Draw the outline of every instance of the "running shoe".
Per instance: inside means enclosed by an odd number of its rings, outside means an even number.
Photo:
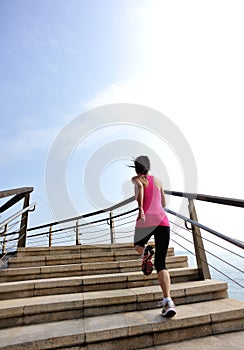
[[[153,269],[152,257],[154,253],[153,247],[149,245],[150,246],[146,246],[146,248],[144,250],[142,261],[142,271],[144,274],[145,275],[150,275],[152,273]]]
[[[176,315],[176,312],[174,303],[171,299],[171,301],[167,301],[164,305],[162,301],[159,305],[159,306],[163,306],[162,312],[162,316],[164,317],[171,318]]]

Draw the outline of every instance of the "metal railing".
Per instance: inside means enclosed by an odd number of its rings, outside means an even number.
[[[62,232],[67,233],[72,233],[73,239],[69,240],[73,242],[72,244],[80,244],[79,234],[78,229],[94,224],[105,224],[109,227],[110,239],[110,243],[114,243],[114,231],[115,225],[114,220],[120,216],[129,214],[132,212],[136,212],[137,210],[136,206],[131,210],[123,214],[113,215],[115,210],[122,207],[134,202],[134,197],[130,197],[130,198],[108,208],[70,218],[41,225],[37,226],[27,229],[28,235],[27,238],[39,237],[44,236],[48,236],[49,247],[53,245],[53,237],[54,233]],[[86,221],[86,219],[91,219],[94,217],[102,217],[89,222]],[[39,232],[33,235],[29,234],[34,231]],[[61,239],[60,239],[58,244],[62,244]],[[54,228],[59,226],[64,226],[61,228]],[[75,231],[75,237],[73,236]]]
[[[135,201],[134,196],[115,205],[108,208],[74,217],[37,226],[27,229],[27,232],[31,232],[39,230],[48,228],[48,232],[51,233],[58,232],[63,230],[72,229],[76,228],[76,233],[78,227],[86,226],[90,224],[95,224],[101,222],[106,221],[110,228],[111,243],[113,243],[114,235],[115,225],[113,221],[118,217],[132,213],[137,211],[136,207],[132,210],[126,212],[115,216],[113,216],[113,211]],[[173,211],[169,209],[165,209],[168,213],[178,217],[192,225],[192,229],[196,235],[200,233],[194,231],[196,228],[205,230],[212,234],[221,238],[241,248],[244,248],[244,244],[241,240],[234,239],[204,225],[199,223],[197,218],[196,211],[193,199],[198,200],[215,203],[238,207],[244,207],[244,200],[232,199],[228,198],[205,195],[170,191],[165,190],[165,194],[174,196],[183,197],[188,199],[189,218]],[[92,222],[83,224],[79,224],[79,221],[84,219],[91,218],[95,216],[103,215],[108,212],[108,217],[102,219],[96,220]],[[61,229],[53,230],[55,226],[67,224],[71,222],[75,222],[75,225],[66,227],[65,229]],[[45,235],[48,233],[46,232],[40,233],[37,235]]]
[[[14,252],[16,251],[18,246],[19,246],[19,241],[23,239],[23,236],[21,236],[20,232],[25,232],[21,235],[26,235],[26,227],[23,231],[23,227],[20,227],[20,230],[14,231],[11,230],[18,224],[24,220],[19,219],[24,215],[31,211],[34,211],[36,206],[36,202],[35,202],[30,205],[19,211],[11,216],[7,219],[0,223],[0,242],[2,246],[1,253],[0,257],[2,261],[8,253]]]
[[[186,198],[188,201],[189,218],[186,217],[167,208],[167,212],[171,214],[184,220],[186,228],[187,228],[186,222],[191,223],[192,239],[193,237],[194,247],[198,270],[200,279],[206,279],[211,278],[210,271],[210,267],[215,268],[210,265],[207,259],[206,249],[205,249],[201,230],[209,233],[214,236],[219,238],[223,241],[229,242],[234,246],[239,248],[244,249],[244,243],[241,241],[228,236],[221,233],[198,222],[194,201],[195,200],[224,205],[243,208],[244,206],[244,200],[222,197],[213,196],[202,194],[185,193],[181,192],[169,191],[165,191],[166,194],[169,195]],[[213,239],[209,240],[209,241],[213,242]],[[232,279],[230,276],[229,278],[231,281]],[[210,255],[212,253],[208,252]]]
[[[106,209],[101,210],[67,219],[53,222],[27,229],[27,246],[33,246],[74,245],[80,245],[110,243],[132,241],[137,213],[137,203],[134,197],[130,198]],[[187,245],[191,244],[194,251],[182,246],[179,240],[171,239],[176,244],[195,256],[200,279],[207,279],[211,278],[210,269],[211,271],[215,268],[208,260],[210,255],[212,256],[217,255],[208,251],[204,246],[204,242],[210,242],[215,244],[214,237],[229,244],[242,252],[244,247],[244,243],[240,240],[235,239],[217,231],[198,222],[195,206],[195,201],[201,201],[243,208],[244,204],[243,200],[212,196],[200,194],[187,193],[170,191],[165,190],[167,195],[185,198],[188,202],[189,217],[180,214],[166,207],[167,214],[174,218],[179,218],[182,223],[178,230],[183,230],[189,234],[186,239],[186,234],[180,236],[180,233],[175,230],[177,224],[171,220],[171,232],[181,240],[186,240]],[[237,256],[243,261],[243,254],[241,253]],[[226,261],[227,264],[235,268],[231,262]],[[219,243],[219,247],[223,248],[223,243]],[[237,282],[238,285],[243,288],[242,283]],[[241,269],[237,267],[240,273],[244,273]],[[131,208],[124,208],[129,204]],[[237,254],[234,252],[229,250],[230,253]],[[203,233],[208,235],[205,238]],[[228,276],[230,280],[233,278]],[[118,214],[117,209],[120,209]]]
[[[0,199],[6,198],[11,196],[11,198],[0,207],[0,213],[2,213],[9,209],[22,200],[24,201],[23,206],[23,212],[19,215],[21,215],[20,226],[19,232],[18,247],[25,247],[26,243],[26,238],[28,219],[28,214],[29,210],[25,210],[30,204],[30,194],[33,190],[35,188],[31,187],[24,187],[20,188],[12,189],[0,191]]]

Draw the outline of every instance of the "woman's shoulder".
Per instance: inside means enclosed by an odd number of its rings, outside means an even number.
[[[161,180],[154,176],[153,175],[153,180],[155,185],[160,188],[162,188],[162,184]]]
[[[146,176],[136,176],[132,177],[131,181],[135,184],[141,186],[143,185],[144,187],[148,185],[148,181]]]
[[[140,178],[137,176],[135,176],[131,178],[131,181],[134,182],[138,180]]]
[[[141,184],[141,180],[140,180],[139,176],[135,176],[131,178],[131,181],[135,184],[140,185]]]

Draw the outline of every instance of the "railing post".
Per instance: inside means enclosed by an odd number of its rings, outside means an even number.
[[[53,246],[52,245],[52,227],[50,224],[49,233],[49,247]]]
[[[79,220],[77,220],[76,223],[76,245],[80,245],[79,238]]]
[[[6,239],[7,225],[6,225],[3,233],[4,235],[2,246],[2,254],[3,256],[6,252]]]
[[[211,277],[206,255],[202,238],[200,228],[192,224],[192,229],[194,245],[198,269],[199,271],[199,278],[204,280],[205,279],[211,279]],[[189,208],[190,219],[195,221],[199,221],[198,220],[194,203],[193,199],[188,199],[189,203],[188,209]]]
[[[19,236],[18,247],[25,247],[26,245],[27,226],[28,220],[28,211],[27,211],[23,213],[21,220]],[[24,209],[29,206],[30,193],[26,193],[24,198],[24,202],[23,209]]]
[[[115,235],[114,226],[113,211],[110,211],[110,232],[111,240],[111,244],[115,243]]]

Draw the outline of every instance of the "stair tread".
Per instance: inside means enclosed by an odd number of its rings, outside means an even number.
[[[0,271],[0,283],[0,347],[9,350],[84,348],[94,350],[105,348],[110,350],[126,348],[134,349],[159,344],[191,338],[218,333],[243,330],[244,302],[227,298],[227,283],[214,280],[199,281],[198,268],[188,266],[187,256],[174,255],[174,250],[170,248],[167,260],[172,282],[171,287],[172,297],[176,304],[177,314],[172,320],[161,317],[161,310],[156,306],[162,297],[162,292],[157,280],[156,270],[149,276],[143,276],[140,257],[136,256],[132,242],[124,244],[110,244],[87,246],[70,246],[46,248],[33,247],[20,249],[17,256],[10,260],[10,268]]]
[[[35,255],[36,256],[40,256],[44,254],[49,256],[59,254],[60,251],[69,254],[73,252],[78,253],[88,252],[90,251],[95,252],[93,251],[100,252],[123,252],[129,249],[135,251],[133,243],[114,243],[112,244],[87,245],[69,246],[63,246],[41,247],[30,247],[18,248],[17,256],[20,257],[31,256]],[[169,247],[169,251],[174,251],[174,247]],[[149,242],[150,244],[154,246],[154,242]]]
[[[104,262],[85,263],[71,264],[50,265],[46,266],[36,266],[24,267],[18,268],[18,270],[15,268],[8,268],[0,271],[0,275],[15,274],[21,274],[21,272],[36,271],[45,271],[54,270],[59,271],[65,269],[71,269],[75,270],[76,269],[89,268],[89,267],[94,269],[95,271],[99,266],[106,267],[104,266],[119,267],[125,265],[133,264],[136,266],[141,264],[141,263],[140,259],[135,259],[131,260],[110,261]],[[166,262],[185,261],[187,258],[187,256],[170,256],[166,258]]]
[[[179,346],[181,350],[196,350],[194,349],[203,350],[240,350],[243,343],[244,335],[244,330],[239,332],[234,332],[222,334],[207,336],[189,340],[187,340],[170,344],[158,345],[153,347],[142,348],[137,350],[179,350]]]
[[[244,302],[228,299],[218,300],[179,306],[177,308],[177,315],[172,319],[166,319],[161,317],[159,309],[127,312],[122,314],[107,315],[48,323],[35,325],[31,325],[0,330],[1,347],[14,346],[15,344],[18,348],[33,349],[33,341],[39,341],[57,348],[62,343],[62,345],[71,345],[78,341],[80,345],[85,342],[97,342],[105,340],[132,336],[138,334],[148,334],[154,332],[160,332],[191,327],[207,324],[212,324],[220,322],[240,319],[244,313]]]
[[[17,308],[23,308],[29,306],[34,306],[36,310],[42,306],[47,305],[53,305],[53,309],[57,310],[54,304],[58,304],[66,308],[75,307],[74,302],[80,302],[78,307],[85,307],[91,305],[91,303],[105,306],[106,304],[111,305],[114,299],[120,299],[120,303],[123,303],[128,296],[132,297],[134,302],[139,302],[142,300],[150,300],[159,299],[153,295],[155,294],[160,295],[160,299],[162,293],[159,285],[152,285],[154,286],[138,287],[134,288],[87,292],[63,294],[56,295],[40,296],[25,298],[12,299],[4,300],[0,300],[1,317],[2,315],[3,317],[4,309]],[[171,287],[172,294],[178,290],[178,296],[185,296],[194,294],[197,290],[202,293],[206,293],[210,291],[227,288],[227,284],[224,282],[212,280],[206,280],[202,281],[193,281],[176,283]],[[49,313],[50,309],[48,309]]]
[[[67,285],[71,285],[90,284],[96,282],[96,284],[102,283],[106,280],[108,283],[110,279],[111,280],[123,281],[139,279],[151,279],[156,277],[156,273],[155,271],[149,276],[143,275],[141,271],[130,272],[126,272],[105,274],[96,275],[80,276],[60,277],[50,278],[37,279],[25,280],[9,282],[0,282],[0,292],[7,291],[17,289],[21,289],[26,286],[32,286],[36,288],[40,287],[41,285],[48,284],[53,287],[56,286]],[[180,268],[175,268],[169,269],[172,278],[174,275],[191,274],[196,272],[198,268],[190,267],[184,267]]]
[[[132,247],[127,249],[121,250],[111,250],[107,251],[89,252],[80,250],[80,251],[69,254],[65,253],[59,254],[29,255],[23,255],[12,257],[9,258],[9,262],[13,262],[18,261],[22,262],[29,261],[41,261],[46,259],[49,260],[57,260],[65,258],[65,259],[80,258],[101,257],[120,256],[118,257],[124,256],[137,255],[139,258],[139,254],[135,251],[134,247]],[[171,248],[168,248],[168,253],[169,255],[173,253],[175,249]]]

